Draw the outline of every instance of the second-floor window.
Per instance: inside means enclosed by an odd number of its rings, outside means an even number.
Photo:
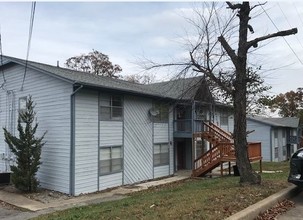
[[[118,121],[123,119],[123,101],[121,96],[117,95],[102,94],[100,98],[100,120],[106,121],[107,120],[116,120]]]
[[[224,126],[228,125],[228,113],[226,112],[221,112],[220,117],[220,121],[221,127],[223,125]]]
[[[158,111],[158,113],[155,117],[154,115],[154,122],[168,122],[169,116],[169,108],[167,104],[163,103],[160,103],[158,102],[154,104],[154,108]]]

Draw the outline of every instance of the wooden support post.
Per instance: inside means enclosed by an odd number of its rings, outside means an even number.
[[[262,173],[262,159],[260,159],[260,173]]]
[[[223,175],[223,162],[220,162],[221,172],[221,178]]]
[[[228,164],[229,162],[229,175],[231,175],[231,162],[229,160]]]

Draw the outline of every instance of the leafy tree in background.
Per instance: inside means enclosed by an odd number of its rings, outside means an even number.
[[[303,88],[298,88],[297,91],[290,91],[283,94],[282,93],[278,95],[274,96],[270,96],[259,99],[259,102],[263,105],[268,106],[274,112],[277,108],[279,111],[279,115],[283,117],[296,117],[300,118],[300,122],[302,125],[303,121]]]
[[[8,145],[11,151],[15,154],[16,158],[16,165],[11,166],[12,176],[12,182],[18,190],[29,192],[35,192],[39,183],[36,177],[36,174],[41,164],[40,159],[41,149],[45,143],[43,140],[46,132],[39,138],[35,137],[35,134],[38,127],[38,123],[34,124],[35,116],[34,106],[31,95],[26,103],[26,111],[19,111],[18,125],[17,130],[18,128],[19,138],[13,135],[4,128],[5,141]]]
[[[74,70],[86,72],[98,75],[105,76],[113,78],[119,78],[120,76],[116,74],[121,73],[122,69],[119,65],[115,64],[112,64],[112,63],[109,59],[108,55],[106,55],[96,50],[92,50],[94,51],[87,53],[89,54],[82,54],[79,56],[75,56],[67,59],[65,65],[67,67]]]

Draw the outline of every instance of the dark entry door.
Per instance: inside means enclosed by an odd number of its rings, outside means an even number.
[[[186,168],[186,156],[185,145],[185,141],[178,141],[177,144],[177,170],[187,169]]]

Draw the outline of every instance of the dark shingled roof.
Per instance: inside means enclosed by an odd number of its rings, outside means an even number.
[[[110,89],[133,93],[150,96],[154,96],[163,98],[178,99],[192,99],[196,93],[199,87],[201,87],[202,79],[201,77],[186,78],[170,81],[145,85],[130,82],[123,80],[106,77],[73,70],[36,62],[28,61],[28,67],[54,76],[70,82],[71,83],[83,84],[83,85],[107,89]],[[21,65],[25,65],[26,61],[21,59],[16,58],[7,56],[3,56],[4,65],[8,63],[13,62]]]
[[[248,116],[247,119],[249,119],[273,126],[278,127],[282,127],[297,128],[299,125],[299,118],[294,117],[276,118],[271,118],[256,116]]]
[[[194,99],[197,94],[198,90],[207,86],[208,85],[204,82],[202,77],[195,77],[191,78],[181,78],[174,80],[157,83],[149,84],[150,85],[145,85],[146,88],[159,92],[174,99],[179,99],[190,100]],[[210,91],[205,91],[208,89],[204,89],[205,93]]]

